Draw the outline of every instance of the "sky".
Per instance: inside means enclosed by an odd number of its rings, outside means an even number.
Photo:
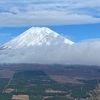
[[[75,42],[80,42],[89,39],[100,38],[100,1],[98,0],[75,0],[33,0],[16,0],[18,1],[10,0],[0,0],[0,45],[2,45],[20,34],[28,29],[28,28],[32,27],[36,26],[35,27],[39,26],[40,27],[48,27],[53,30],[62,35],[63,35],[69,39],[70,39]]]
[[[0,62],[30,62],[30,63],[34,61],[34,63],[40,62],[41,63],[53,63],[82,64],[86,64],[99,65],[100,67],[100,0],[0,0],[0,45],[2,45],[14,38],[28,29],[32,27],[47,27],[58,33],[75,42],[73,45],[64,48],[60,48],[60,45],[59,47],[54,49],[50,47],[49,49],[43,48],[37,49],[35,52],[32,47],[32,49],[28,49],[24,50],[21,49],[17,51],[15,50],[10,50],[12,51],[6,50],[1,50],[0,53]]]

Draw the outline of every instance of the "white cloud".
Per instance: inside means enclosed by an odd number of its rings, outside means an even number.
[[[79,43],[74,44],[68,47],[62,48],[59,47],[55,49],[55,46],[53,49],[53,46],[49,48],[41,47],[35,48],[37,47],[28,48],[19,50],[3,51],[5,50],[0,51],[0,63],[6,62],[7,63],[32,63],[53,64],[75,64],[92,65],[100,65],[100,39],[96,40],[86,41],[85,42]]]
[[[92,1],[80,0],[77,1],[73,0],[52,0],[54,1],[48,0],[38,0],[40,1],[34,0],[19,0],[15,1],[9,0],[1,0],[0,7],[0,25],[1,27],[6,26],[39,26],[54,25],[58,25],[73,24],[77,24],[94,23],[100,23],[100,17],[97,18],[96,16],[100,16],[100,14],[98,13],[100,9],[100,1],[98,0],[90,0]],[[89,11],[92,10],[94,11]]]

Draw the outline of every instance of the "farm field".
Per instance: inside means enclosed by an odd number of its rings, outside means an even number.
[[[11,72],[9,78],[4,77],[0,78],[0,100],[40,100],[80,100],[91,100],[94,98],[98,98],[95,100],[99,100],[98,97],[99,99],[100,81],[100,71],[99,67],[95,68],[94,67],[88,68],[86,71],[86,67],[84,68],[79,66],[75,68],[76,67],[70,66],[62,66],[62,68],[60,67],[61,65],[57,67],[57,64],[56,66],[52,65],[50,69],[50,65],[48,66],[38,65],[34,65],[30,67],[30,65],[24,66],[26,67],[21,67],[17,65],[19,67],[17,67],[13,65],[14,67],[11,66],[7,68],[8,67],[1,67],[2,69],[6,71]],[[81,71],[81,68],[83,72],[77,73],[77,72]],[[87,77],[84,73],[87,73],[88,75]],[[87,72],[89,71],[90,73]],[[5,73],[0,73],[3,74]],[[7,74],[8,76],[8,73]]]

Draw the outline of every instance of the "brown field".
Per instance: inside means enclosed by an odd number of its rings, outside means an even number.
[[[13,95],[12,98],[12,100],[29,100],[29,96],[27,95]]]
[[[10,64],[12,65],[7,66],[9,65],[5,65],[1,67],[0,74],[0,78],[12,78],[14,73],[17,71],[30,70],[42,70],[50,77],[54,80],[59,82],[62,83],[74,83],[78,84],[77,83],[81,84],[82,83],[77,80],[89,80],[96,79],[100,79],[100,67],[96,66],[83,66],[75,65],[74,68],[72,64],[72,66],[70,65],[65,65],[67,66],[63,65],[39,65],[35,64],[37,65],[31,64]]]
[[[14,73],[15,72],[9,69],[3,69],[1,70],[0,71],[0,78],[11,78],[13,75]]]

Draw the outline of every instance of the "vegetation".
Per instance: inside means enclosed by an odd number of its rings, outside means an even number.
[[[76,84],[66,84],[65,86],[71,94],[72,97],[75,98],[85,98],[89,97],[88,93],[95,89],[96,87],[100,82],[100,80],[90,80],[84,81],[82,80],[80,81],[84,83],[79,85],[79,84],[74,85]]]
[[[42,100],[43,97],[42,96],[38,96],[30,95],[30,98],[28,99],[33,100]]]
[[[10,88],[14,89],[13,93],[16,94],[27,94],[31,95],[34,94],[35,96],[39,95],[43,96],[47,95],[51,96],[51,95],[55,96],[56,95],[65,95],[67,94],[62,92],[67,90],[65,88],[65,87],[57,82],[56,82],[50,78],[42,71],[23,71],[25,72],[21,72],[15,73],[15,74],[11,83],[8,88]],[[50,92],[46,92],[46,90],[50,90],[59,91],[54,93]]]
[[[9,85],[8,87],[7,84],[9,81],[9,79],[5,78],[1,78],[0,81],[0,100],[11,100],[12,95],[15,94],[24,94],[29,95],[29,99],[32,100],[43,100],[43,98],[45,98],[44,100],[75,100],[75,98],[81,99],[79,98],[85,98],[89,97],[88,93],[92,93],[90,92],[96,88],[96,87],[100,82],[99,78],[97,81],[97,79],[93,80],[77,80],[84,84],[62,84],[57,82],[53,80],[49,77],[48,76],[44,71],[38,70],[27,70],[25,71],[19,71],[15,73],[12,79],[10,84]],[[12,93],[5,94],[7,93],[2,93],[2,92],[5,88],[6,86],[6,89],[11,89],[15,90],[10,92]]]
[[[0,94],[0,100],[11,100],[12,96],[11,94]]]
[[[2,93],[7,84],[9,80],[8,78],[0,78],[0,93]]]

